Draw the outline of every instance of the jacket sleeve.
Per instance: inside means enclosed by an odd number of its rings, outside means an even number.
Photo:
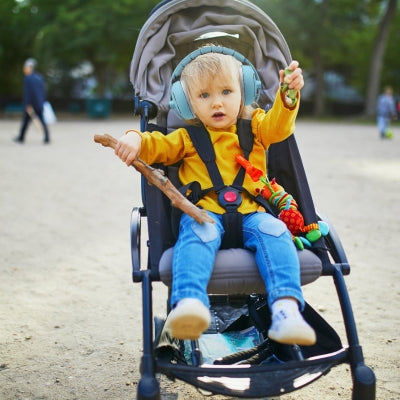
[[[148,164],[161,163],[167,165],[173,164],[181,160],[184,156],[188,147],[188,135],[185,129],[181,128],[174,131],[166,135],[158,131],[148,132],[138,132],[142,138],[142,143],[140,157],[142,159]]]
[[[28,77],[25,77],[23,81],[23,104],[25,107],[29,105],[32,105],[33,101],[32,96],[32,86]]]
[[[294,107],[288,107],[285,103],[280,89],[277,94],[272,108],[267,112],[261,109],[257,109],[253,112],[252,119],[252,129],[254,133],[261,142],[265,148],[268,148],[270,144],[283,141],[293,133],[295,129],[295,122],[298,112],[300,102],[299,98]]]

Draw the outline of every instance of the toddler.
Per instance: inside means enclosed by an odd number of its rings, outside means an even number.
[[[231,185],[241,167],[235,161],[235,154],[244,154],[239,144],[236,124],[239,118],[251,119],[251,129],[254,136],[253,148],[249,156],[249,161],[266,174],[266,150],[273,143],[282,141],[292,134],[299,105],[299,92],[304,84],[302,72],[297,61],[292,61],[288,67],[291,73],[286,76],[282,69],[279,73],[280,81],[295,93],[295,100],[279,90],[269,113],[259,108],[249,110],[243,95],[242,61],[219,46],[211,46],[208,50],[196,55],[183,67],[179,78],[193,117],[190,122],[202,123],[210,136],[216,155],[216,163],[226,185]],[[300,311],[305,307],[301,289],[299,261],[291,235],[284,223],[270,214],[259,210],[259,205],[243,190],[241,203],[238,209],[243,215],[243,243],[245,248],[253,252],[268,294],[268,303],[273,317],[268,333],[269,338],[284,344],[313,345],[317,339],[313,328],[304,320]],[[166,321],[173,337],[180,339],[197,339],[210,325],[209,301],[207,293],[207,287],[213,268],[215,257],[224,234],[222,219],[225,209],[219,204],[216,192],[210,191],[195,204],[205,210],[216,222],[200,224],[184,213],[181,218],[178,238],[174,248],[173,263],[173,278],[171,296],[171,311]],[[179,176],[183,186],[196,180],[204,190],[213,186],[206,167],[197,152],[186,129],[180,127],[167,135],[157,132],[142,132],[132,129],[120,138],[114,152],[129,166],[138,156],[149,164],[158,163],[169,165],[182,161],[179,168]],[[246,175],[242,186],[251,194],[261,183],[254,182]]]

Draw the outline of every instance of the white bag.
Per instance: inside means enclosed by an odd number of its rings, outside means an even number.
[[[46,124],[54,124],[56,121],[57,123],[57,118],[53,109],[51,105],[47,100],[43,105],[43,117]]]

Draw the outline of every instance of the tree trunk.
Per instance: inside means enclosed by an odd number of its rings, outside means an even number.
[[[380,92],[381,74],[385,53],[385,51],[389,35],[391,23],[395,15],[397,4],[397,0],[388,0],[387,7],[379,26],[378,33],[371,55],[370,66],[367,85],[366,104],[364,113],[366,117],[374,117],[376,113],[376,100]]]

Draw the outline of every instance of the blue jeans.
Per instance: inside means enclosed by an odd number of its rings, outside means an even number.
[[[381,137],[385,137],[387,129],[389,128],[391,120],[389,117],[381,116],[377,116],[377,126]]]
[[[254,252],[257,264],[268,294],[268,302],[270,307],[275,300],[284,297],[292,297],[298,300],[301,310],[305,307],[300,282],[300,270],[297,252],[290,233],[283,222],[267,213],[260,212],[243,215],[243,236],[244,248]],[[171,300],[172,307],[180,300],[184,298],[195,298],[200,300],[209,307],[209,301],[207,293],[207,286],[212,272],[216,254],[221,244],[221,239],[224,232],[221,215],[207,212],[215,220],[215,224],[206,223],[201,225],[187,215],[182,214],[178,239],[174,247],[173,266],[173,278]]]

